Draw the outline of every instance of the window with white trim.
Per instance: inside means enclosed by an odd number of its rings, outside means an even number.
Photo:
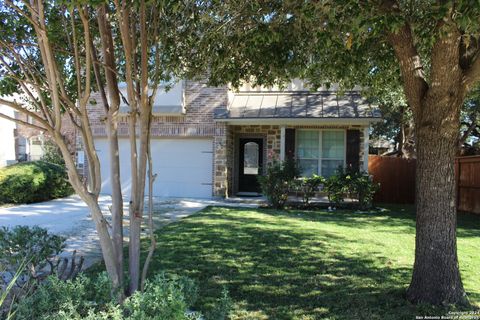
[[[297,130],[296,141],[297,158],[301,171],[302,176],[309,176],[315,174],[328,177],[334,174],[338,167],[344,167],[345,163],[346,147],[346,143],[345,130]]]

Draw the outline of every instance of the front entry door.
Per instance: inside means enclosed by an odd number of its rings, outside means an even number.
[[[263,171],[263,138],[241,138],[239,141],[239,174],[238,172],[239,181],[238,192],[260,192],[260,187],[257,178]]]

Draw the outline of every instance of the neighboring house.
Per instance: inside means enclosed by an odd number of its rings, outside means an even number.
[[[304,175],[317,174],[329,176],[341,165],[364,170],[368,170],[368,140],[370,123],[380,120],[380,113],[355,91],[339,95],[334,91],[309,92],[304,89],[302,81],[295,81],[284,91],[269,89],[252,89],[246,86],[234,93],[226,87],[209,87],[203,82],[181,81],[169,91],[160,90],[155,100],[153,111],[154,117],[151,132],[152,140],[153,172],[157,174],[153,192],[155,196],[188,197],[223,197],[239,194],[257,194],[260,190],[256,178],[274,161],[292,157],[298,159]],[[99,94],[92,94],[89,108],[96,147],[101,163],[102,193],[110,193],[108,143],[106,138],[105,115]],[[119,125],[122,191],[128,195],[130,191],[130,150],[128,138],[128,107],[122,104]]]
[[[6,166],[16,162],[16,158],[15,137],[16,124],[6,119],[0,117],[0,136],[2,140],[2,144],[0,148],[0,167]],[[14,117],[15,115],[13,110],[3,105],[0,105],[0,113],[1,113],[10,117]]]
[[[27,127],[6,119],[0,117],[0,132],[2,139],[2,146],[0,150],[0,167],[1,167],[23,161],[39,160],[43,155],[43,148],[42,148],[45,138],[42,132]],[[32,119],[19,113],[11,108],[7,106],[0,104],[0,112],[12,118],[20,119],[24,121],[32,123]],[[17,95],[3,97],[4,99],[12,101],[18,99],[22,99]]]
[[[383,138],[377,138],[375,139],[370,139],[370,154],[381,155],[385,154],[386,153],[393,152],[395,149],[395,145],[393,142]]]
[[[40,160],[44,154],[44,144],[49,138],[44,132],[0,117],[0,136],[2,139],[0,151],[0,167],[12,164],[19,162]],[[75,141],[76,135],[74,126],[66,115],[62,120],[62,130],[63,134],[68,136],[72,150],[75,150]],[[0,112],[12,118],[18,119],[30,123],[36,123],[31,117],[16,111],[10,107],[0,104]],[[17,100],[22,100],[21,95],[13,95],[11,96],[4,96],[1,98],[12,101]]]

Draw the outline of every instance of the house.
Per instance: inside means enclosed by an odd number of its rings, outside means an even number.
[[[15,134],[16,127],[15,123],[14,123],[9,120],[0,117],[0,135],[3,141],[0,150],[0,168],[16,162]],[[14,117],[14,111],[8,107],[0,104],[0,113],[10,117]]]
[[[2,148],[0,148],[0,167],[6,166],[17,162],[26,161],[39,160],[43,155],[43,150],[42,146],[45,140],[43,133],[38,130],[33,129],[9,120],[5,118],[0,118],[0,135],[2,138]],[[0,113],[8,117],[13,118],[20,119],[26,122],[32,123],[34,121],[29,117],[23,115],[9,107],[0,103]],[[20,99],[20,95],[13,95],[11,96],[3,96],[4,99],[12,101],[16,99]]]
[[[347,92],[341,95],[335,90],[306,91],[301,81],[295,80],[285,90],[243,87],[237,93],[225,87],[209,87],[205,82],[184,80],[179,82],[169,91],[160,88],[154,102],[151,134],[152,138],[153,170],[158,176],[152,193],[156,196],[209,198],[246,194],[257,194],[260,190],[256,178],[274,161],[292,157],[297,158],[305,176],[314,173],[326,176],[331,175],[339,165],[349,166],[363,170],[368,170],[369,126],[380,119],[379,111],[355,91]],[[92,94],[89,109],[95,140],[95,144],[101,164],[102,182],[102,193],[110,193],[108,146],[105,123],[106,118],[99,94]],[[120,111],[119,130],[122,191],[127,195],[130,191],[130,181],[128,127],[128,107],[121,104]],[[120,88],[125,96],[125,88]]]
[[[44,145],[49,139],[48,135],[40,130],[32,128],[20,123],[9,120],[0,116],[0,135],[2,138],[2,146],[0,149],[0,167],[5,166],[19,162],[41,160],[45,153]],[[62,133],[67,137],[73,153],[75,152],[76,138],[75,128],[66,114],[62,119]],[[0,104],[0,113],[10,118],[14,118],[23,121],[24,123],[37,124],[33,118],[17,111],[6,105]],[[10,101],[20,100],[21,101],[28,100],[20,94],[15,94],[8,96],[2,96],[3,99]]]
[[[384,138],[379,137],[375,139],[370,139],[370,148],[369,152],[370,154],[381,155],[392,152],[395,150],[395,143],[389,140]]]

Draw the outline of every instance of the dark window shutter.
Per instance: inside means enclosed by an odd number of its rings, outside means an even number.
[[[286,130],[285,128],[285,159],[294,159],[295,157],[295,129],[291,128],[287,128]]]
[[[360,170],[359,169],[360,151],[360,130],[347,130],[347,134],[346,157],[346,161],[347,167],[351,168],[356,171]]]

